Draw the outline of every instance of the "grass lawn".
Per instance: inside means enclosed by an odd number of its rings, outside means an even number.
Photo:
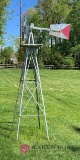
[[[26,118],[21,117],[21,121],[19,137],[18,141],[16,140],[17,122],[17,120],[15,124],[14,129],[10,134],[13,116],[14,107],[15,105],[18,88],[21,71],[20,69],[0,69],[0,160],[80,160],[80,71],[78,70],[40,70],[41,81],[42,83],[43,91],[45,102],[47,118],[49,133],[50,140],[48,142],[46,135],[45,126],[43,118],[41,118],[41,128],[39,131],[38,126],[37,118],[26,117]],[[21,152],[20,151],[20,145],[22,145],[23,144],[27,144],[31,147],[29,152],[25,154]]]

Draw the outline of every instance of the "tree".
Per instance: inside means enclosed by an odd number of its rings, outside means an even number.
[[[7,47],[5,47],[2,53],[2,56],[5,62],[8,63],[9,63],[11,56],[13,53],[14,52],[13,47],[9,46]]]
[[[40,42],[45,46],[43,47],[42,48],[42,53],[45,51],[46,51],[45,54],[46,55],[45,57],[42,55],[43,57],[40,59],[47,59],[48,55],[49,54],[53,62],[53,58],[55,58],[58,60],[59,58],[56,57],[56,56],[61,57],[58,55],[60,54],[63,58],[68,57],[72,57],[72,53],[71,49],[74,45],[75,48],[78,44],[80,44],[80,9],[80,0],[75,0],[73,4],[71,0],[47,0],[49,1],[43,0],[38,0],[38,3],[36,7],[35,5],[35,8],[30,9],[26,18],[27,18],[27,26],[30,26],[30,23],[34,23],[35,25],[36,26],[49,28],[50,26],[50,24],[70,23],[71,25],[70,39],[68,40],[69,41],[54,37],[53,36],[53,40],[56,42],[53,44],[52,44],[51,54],[50,51],[48,44],[50,38],[48,33],[44,31],[42,33],[38,31],[33,31],[36,38],[36,42],[38,43]],[[56,53],[60,53],[57,55],[56,55]],[[52,54],[55,54],[55,57],[53,55]],[[46,48],[46,50],[43,49]]]
[[[77,45],[71,48],[71,52],[73,59],[74,57],[76,68],[78,66],[80,69],[80,44]]]
[[[71,35],[70,38],[72,47],[73,46],[77,46],[75,45],[80,44],[80,0],[78,0],[74,1],[74,3],[72,5],[72,10],[68,18],[68,22],[71,23],[72,27],[71,28]]]
[[[20,61],[20,38],[17,38],[14,40],[15,46],[17,50],[15,55],[19,63]],[[24,58],[26,54],[25,55],[26,51],[26,48],[24,47],[22,48],[21,46],[22,59],[23,62],[24,60]]]
[[[51,25],[49,24],[61,23],[63,22],[64,24],[66,20],[71,11],[71,7],[72,8],[70,4],[71,0],[56,0],[58,1],[52,0],[47,0],[49,1],[43,0],[38,0],[38,4],[37,7],[39,11],[39,13],[43,18],[43,25],[45,22],[46,27],[48,27]]]
[[[47,0],[49,1],[43,0],[38,0],[38,5],[36,7],[29,10],[27,16],[26,15],[27,20],[27,23],[29,26],[31,22],[32,24],[32,22],[37,26],[49,28],[50,26],[50,24],[61,23],[66,22],[66,20],[68,17],[71,11],[72,7],[70,4],[71,0],[57,0],[57,2],[54,0]],[[49,36],[47,35],[50,35],[44,32],[43,36],[42,34],[43,39],[45,39],[45,42],[47,37],[47,40],[49,40]]]
[[[52,0],[47,0],[49,1],[43,0],[38,0],[37,10],[38,9],[39,10],[39,14],[41,19],[41,24],[42,22],[43,27],[49,27],[50,25],[51,23],[52,25],[53,17],[52,12],[54,1]]]
[[[2,36],[3,32],[3,28],[6,21],[6,16],[5,16],[7,12],[6,7],[8,4],[9,6],[10,0],[3,0],[1,1],[0,2],[0,38]]]
[[[70,39],[67,41],[64,40],[64,42],[63,40],[60,48],[60,51],[63,52],[65,51],[65,55],[68,56],[72,56],[73,55],[72,52],[74,53],[73,48],[76,48],[74,49],[77,53],[76,47],[77,49],[77,47],[80,43],[80,0],[76,0],[76,1],[73,2],[75,3],[70,3],[72,9],[71,10],[71,11],[66,20],[66,22],[71,24]]]

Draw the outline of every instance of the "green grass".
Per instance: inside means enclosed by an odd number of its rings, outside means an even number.
[[[1,69],[0,72],[0,160],[23,160],[21,159],[30,160],[80,160],[80,71],[78,70],[40,70],[40,72],[42,84],[44,96],[46,108],[47,117],[49,132],[50,139],[48,142],[46,135],[45,127],[43,118],[41,118],[41,128],[39,131],[38,126],[37,118],[26,117],[26,118],[21,117],[21,121],[19,137],[18,141],[16,140],[17,120],[15,124],[13,132],[10,134],[13,116],[13,113],[15,105],[18,88],[21,71],[20,69]],[[26,154],[24,154],[20,152],[20,145],[23,144],[27,144],[31,147],[30,151]]]

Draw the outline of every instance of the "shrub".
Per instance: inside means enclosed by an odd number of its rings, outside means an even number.
[[[75,66],[75,62],[73,58],[71,57],[66,57],[64,60],[64,64],[65,68],[71,68]]]
[[[53,56],[53,65],[57,68],[62,68],[63,63],[63,59],[62,55],[58,52],[55,52]]]

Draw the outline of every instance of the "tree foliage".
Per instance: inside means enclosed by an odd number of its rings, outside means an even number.
[[[35,7],[28,10],[26,20],[27,18],[27,26],[30,26],[31,23],[34,23],[35,26],[37,26],[49,28],[51,23],[52,24],[68,23],[72,24],[71,25],[70,39],[68,40],[69,41],[54,37],[50,37],[48,33],[44,31],[42,32],[36,31],[36,30],[32,32],[34,32],[34,36],[36,40],[37,43],[42,43],[43,45],[41,53],[41,58],[44,62],[45,63],[51,63],[49,64],[57,63],[55,64],[60,63],[61,66],[63,63],[67,64],[71,64],[71,62],[73,66],[75,62],[76,64],[76,60],[75,60],[73,55],[75,51],[77,53],[77,57],[80,57],[79,55],[80,35],[80,0],[75,0],[74,2],[70,0],[38,0],[38,4]],[[55,42],[52,44],[50,49],[49,43],[50,38]]]
[[[0,38],[2,36],[3,32],[3,28],[6,21],[7,7],[8,4],[9,6],[10,0],[1,0],[0,3]]]
[[[72,10],[67,20],[70,24],[71,23],[72,26],[71,31],[71,35],[70,38],[72,47],[73,46],[77,46],[75,45],[80,44],[80,0],[76,0],[72,5]]]
[[[5,47],[2,53],[2,56],[5,62],[8,63],[10,60],[11,56],[13,53],[14,52],[13,47],[9,46],[7,47]]]

